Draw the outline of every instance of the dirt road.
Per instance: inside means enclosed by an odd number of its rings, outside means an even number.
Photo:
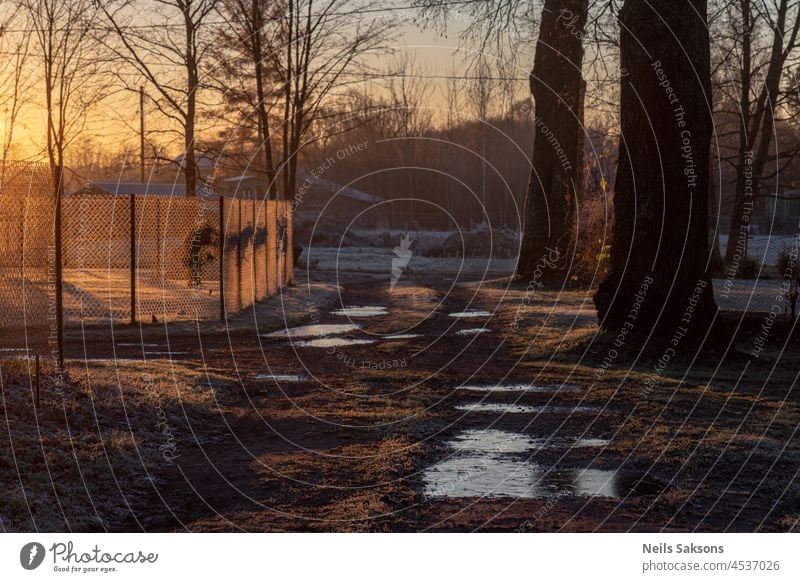
[[[654,382],[646,362],[620,362],[598,374],[609,347],[598,341],[588,294],[548,292],[531,297],[526,288],[506,288],[502,283],[468,284],[469,279],[428,273],[405,276],[392,291],[386,276],[353,273],[322,277],[327,293],[305,295],[305,306],[287,305],[287,324],[257,316],[226,328],[172,333],[168,341],[154,333],[137,339],[123,333],[112,343],[89,336],[74,357],[131,359],[162,358],[164,374],[183,367],[198,371],[212,403],[202,414],[178,401],[183,415],[170,415],[159,434],[170,436],[170,457],[156,466],[130,501],[130,512],[108,523],[108,529],[131,531],[332,531],[507,530],[522,531],[785,530],[794,527],[800,510],[795,476],[800,458],[793,434],[799,417],[797,403],[787,398],[788,380],[776,374],[771,382],[755,382],[728,369],[697,368],[688,375],[677,367]]]

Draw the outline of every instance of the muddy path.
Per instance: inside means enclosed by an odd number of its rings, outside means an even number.
[[[657,531],[781,529],[782,520],[797,510],[788,483],[775,483],[774,490],[759,489],[763,474],[794,460],[751,454],[733,466],[719,456],[743,454],[734,442],[709,444],[707,459],[697,453],[690,434],[702,435],[710,424],[737,420],[733,411],[754,406],[750,399],[712,398],[700,382],[672,392],[675,418],[661,412],[654,423],[653,401],[636,397],[636,383],[613,380],[598,384],[594,368],[553,359],[542,335],[512,324],[521,297],[495,284],[490,292],[463,279],[417,273],[390,290],[385,277],[341,273],[336,277],[337,293],[323,302],[312,300],[284,326],[259,324],[207,333],[172,335],[167,346],[156,336],[132,340],[124,335],[113,344],[89,341],[89,350],[120,358],[163,353],[208,372],[217,400],[217,414],[197,420],[188,415],[178,440],[176,460],[166,467],[134,510],[136,517],[115,525],[118,530],[265,531]],[[775,424],[776,437],[784,439],[787,426]],[[565,322],[542,316],[557,328]],[[706,400],[696,406],[701,391]]]

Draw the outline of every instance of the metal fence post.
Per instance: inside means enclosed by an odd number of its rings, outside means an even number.
[[[63,312],[63,293],[62,226],[62,209],[64,189],[62,166],[55,166],[54,173],[56,190],[55,195],[56,200],[54,233],[55,245],[55,294],[57,349],[58,351],[57,360],[58,374],[64,371],[64,335]]]
[[[252,250],[251,254],[250,269],[250,280],[252,289],[253,301],[256,302],[260,300],[258,292],[258,285],[256,279],[256,235],[257,231],[256,210],[256,201],[255,197],[249,202],[251,205],[251,214],[252,218],[251,239],[250,245]]]
[[[35,357],[35,408],[38,410],[40,407],[40,376],[41,372],[40,363],[40,357],[38,352]]]
[[[220,255],[219,262],[219,286],[220,308],[220,319],[224,322],[226,318],[225,301],[225,287],[224,283],[225,275],[225,234],[224,229],[225,225],[224,220],[224,197],[220,195],[219,200],[219,251]]]
[[[243,288],[242,265],[242,240],[243,236],[242,221],[242,200],[238,198],[237,203],[238,217],[237,222],[238,226],[237,239],[237,258],[236,262],[237,268],[237,295],[238,299],[237,304],[237,311],[241,311],[244,306],[244,302],[242,290]]]
[[[270,234],[269,221],[269,194],[264,195],[264,280],[266,292],[264,296],[269,297],[271,290],[269,286],[269,238]]]
[[[131,324],[135,324],[137,319],[136,314],[136,283],[137,261],[136,234],[136,198],[135,194],[130,194],[130,315]]]

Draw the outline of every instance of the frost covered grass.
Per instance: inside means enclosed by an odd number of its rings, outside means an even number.
[[[114,368],[97,362],[72,371],[71,379],[60,390],[47,378],[43,384],[41,406],[35,410],[26,378],[12,375],[5,384],[0,405],[0,469],[4,477],[0,483],[0,527],[5,531],[103,531],[128,523],[136,529],[131,510],[159,481],[163,468],[172,464],[193,439],[189,424],[206,421],[217,409],[217,399],[204,374],[190,366],[172,363],[169,375],[165,373],[163,362],[144,363],[118,362]]]

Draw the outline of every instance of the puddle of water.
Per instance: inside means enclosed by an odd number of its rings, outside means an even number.
[[[456,410],[468,412],[492,412],[512,414],[533,413],[538,413],[542,411],[544,407],[524,405],[514,404],[483,403],[472,403],[468,404],[456,406]]]
[[[468,430],[458,435],[449,445],[459,451],[475,451],[487,453],[523,453],[539,448],[536,440],[523,434],[493,429],[484,430]]]
[[[332,312],[333,315],[340,316],[345,316],[355,318],[362,318],[383,316],[388,314],[388,308],[378,306],[374,307],[364,306],[355,306],[341,309]]]
[[[101,363],[105,364],[124,363],[132,362],[139,363],[143,363],[146,361],[141,358],[87,358],[83,359],[71,359],[66,361],[73,362],[78,364],[89,363]]]
[[[354,324],[316,324],[281,330],[266,334],[262,337],[271,338],[295,338],[318,337],[347,333],[359,329],[359,326]]]
[[[374,344],[376,340],[362,339],[332,338],[318,338],[320,339],[305,340],[296,342],[292,345],[299,347],[328,348],[333,348],[353,346]]]
[[[582,447],[596,447],[609,445],[610,441],[606,439],[596,438],[581,438],[577,439],[566,437],[534,438],[523,434],[494,429],[475,429],[462,432],[452,441],[447,444],[459,451],[479,452],[490,454],[509,454],[530,452],[535,450],[544,449]]]
[[[575,441],[574,446],[579,447],[595,447],[608,446],[611,440],[599,438],[582,438]]]
[[[303,375],[279,374],[257,374],[256,377],[257,380],[272,380],[278,382],[300,382],[304,381],[308,379],[308,377]]]
[[[145,356],[164,356],[185,355],[189,352],[181,351],[171,351],[173,352],[165,351],[155,351],[153,352],[145,352]]]
[[[426,495],[436,497],[497,497],[540,498],[574,496],[620,498],[629,495],[657,495],[662,489],[658,484],[614,471],[591,469],[561,470],[553,471],[523,460],[505,457],[473,455],[456,455],[429,468],[424,477]]]
[[[513,384],[509,385],[466,385],[458,387],[457,389],[478,392],[521,392],[544,393],[551,393],[567,391],[576,391],[579,387],[572,385],[557,385],[535,384]]]
[[[487,317],[491,317],[492,314],[488,311],[482,310],[470,310],[468,311],[458,312],[449,314],[450,317],[459,318],[472,318]]]
[[[459,497],[536,497],[532,491],[539,475],[535,466],[526,462],[508,458],[499,458],[465,455],[447,459],[429,468],[424,475],[424,495],[431,497],[459,498]]]
[[[400,340],[413,339],[423,337],[422,334],[397,334],[395,335],[388,335],[382,336],[382,339],[391,340]]]
[[[467,329],[456,331],[454,335],[461,336],[473,336],[485,333],[490,333],[491,330],[484,328],[477,328],[473,329]]]
[[[460,411],[481,413],[532,414],[543,413],[558,414],[581,413],[599,413],[603,410],[599,408],[578,406],[574,407],[554,406],[534,406],[514,404],[496,403],[472,403],[454,407]]]

